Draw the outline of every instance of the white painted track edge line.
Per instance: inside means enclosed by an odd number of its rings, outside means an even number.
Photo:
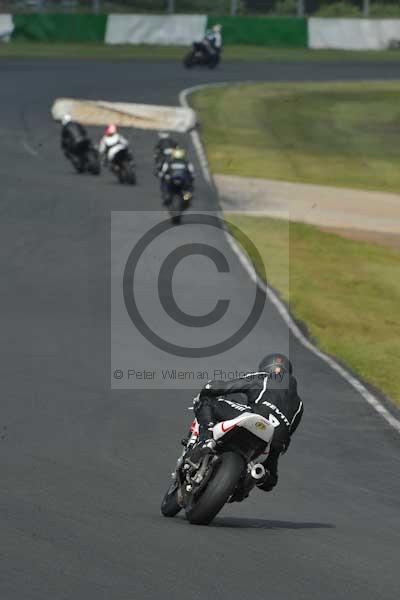
[[[332,358],[315,346],[301,331],[293,319],[285,305],[273,290],[267,286],[263,280],[257,275],[251,263],[231,235],[225,230],[226,236],[229,244],[250,277],[264,292],[269,300],[277,310],[280,316],[294,337],[307,349],[324,362],[334,371],[340,375],[388,424],[400,434],[400,422],[382,403],[375,395],[366,388],[364,384]],[[191,138],[199,160],[203,175],[207,183],[211,184],[213,180],[201,139],[197,130],[193,129],[190,133]],[[179,95],[179,100],[182,106],[190,108],[187,98],[191,94],[202,89],[227,85],[227,81],[214,84],[202,84],[182,90]]]

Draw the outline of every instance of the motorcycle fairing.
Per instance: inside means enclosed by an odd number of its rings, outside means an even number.
[[[274,427],[265,417],[253,413],[246,412],[233,419],[220,422],[213,427],[213,436],[216,441],[222,439],[225,434],[237,427],[243,428],[262,440],[268,445],[272,439],[274,432]]]

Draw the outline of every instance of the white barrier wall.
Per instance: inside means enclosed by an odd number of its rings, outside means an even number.
[[[388,48],[391,41],[396,40],[400,40],[400,20],[390,19],[377,20],[367,19],[346,19],[311,18],[308,20],[309,48],[319,49],[324,48],[354,50],[379,50]]]
[[[145,44],[168,45],[187,45],[202,38],[205,32],[207,21],[207,15],[173,15],[169,16],[129,15],[121,15],[111,14],[108,18],[106,31],[105,42],[108,44]]]
[[[9,41],[14,28],[12,17],[11,15],[7,14],[0,14],[0,42],[3,41]]]

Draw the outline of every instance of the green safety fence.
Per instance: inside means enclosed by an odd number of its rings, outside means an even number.
[[[208,28],[219,22],[223,27],[223,39],[224,45],[235,44],[266,46],[272,46],[299,47],[306,48],[308,45],[308,28],[306,19],[290,18],[244,17],[235,16],[237,17],[208,17]]]
[[[13,14],[14,30],[12,36],[12,41],[16,40],[49,42],[104,42],[108,14],[70,14],[44,13],[42,14]]]

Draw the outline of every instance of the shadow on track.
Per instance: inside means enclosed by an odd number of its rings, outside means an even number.
[[[328,523],[308,522],[297,522],[285,521],[244,518],[230,517],[221,517],[216,519],[208,526],[213,527],[236,528],[246,528],[269,529],[309,529],[332,528],[336,526]]]
[[[331,529],[336,528],[336,525],[330,523],[312,522],[298,522],[274,520],[233,517],[216,517],[208,527],[213,528],[264,529],[268,530],[285,529],[290,530],[313,529]],[[183,515],[179,515],[176,519],[172,520],[176,523],[189,525],[189,523]]]

